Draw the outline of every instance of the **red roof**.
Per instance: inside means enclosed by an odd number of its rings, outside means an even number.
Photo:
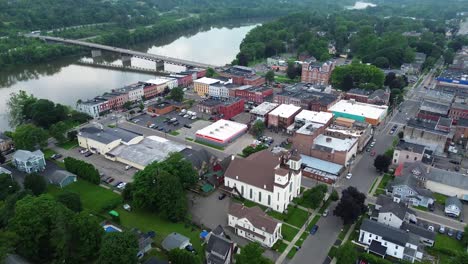
[[[401,163],[396,169],[394,175],[396,176],[400,176],[402,175],[402,171],[404,166],[404,163]]]

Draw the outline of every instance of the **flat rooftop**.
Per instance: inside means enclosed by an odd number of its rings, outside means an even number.
[[[146,166],[150,164],[155,161],[161,161],[167,158],[170,153],[175,152],[179,152],[188,147],[184,145],[164,138],[156,136],[149,136],[136,144],[130,145],[123,145],[118,146],[105,155],[112,155],[131,162],[138,164],[142,166]]]
[[[329,122],[333,117],[333,114],[328,112],[319,112],[307,110],[302,110],[297,116],[296,114],[295,121],[298,122],[309,122],[321,124],[325,124]]]
[[[323,126],[322,124],[312,123],[306,123],[296,131],[296,133],[306,135],[312,135],[315,131]],[[292,126],[294,126],[293,124]]]
[[[420,107],[420,110],[429,112],[436,113],[443,115],[447,115],[450,109],[450,105],[448,104],[441,103],[430,101],[423,101]]]
[[[400,140],[396,147],[397,150],[404,150],[409,151],[414,153],[423,154],[425,149],[425,146],[408,142],[406,142],[402,140]]]
[[[146,83],[147,83],[155,85],[161,85],[166,83],[172,80],[176,80],[173,78],[164,78],[158,77],[160,78],[151,79],[146,81]]]
[[[115,128],[110,128],[104,127],[102,129],[92,126],[89,127],[84,127],[79,130],[79,135],[102,143],[107,144],[119,139],[124,142],[128,142],[136,137],[143,136],[134,132],[117,127]]]
[[[447,135],[449,132],[438,129],[437,126],[440,123],[431,120],[412,118],[411,119],[407,121],[407,126],[427,131],[429,131],[443,135]],[[451,125],[446,123],[448,122],[444,120],[448,118],[441,118],[438,120],[442,119],[442,125],[446,126],[447,125]]]
[[[293,115],[301,109],[300,107],[293,105],[286,104],[282,104],[269,113],[269,115],[275,115],[284,118],[288,118]]]
[[[453,103],[452,106],[452,108],[459,109],[468,110],[468,104],[464,103]]]
[[[222,119],[204,128],[197,131],[195,135],[199,135],[207,137],[211,137],[223,141],[243,131],[247,130],[247,125],[227,120]]]
[[[350,100],[341,100],[333,105],[328,111],[334,112],[347,113],[352,115],[365,117],[367,118],[378,119],[387,111],[388,107],[386,106],[380,106],[376,105],[357,102]]]
[[[343,168],[343,166],[339,164],[334,163],[316,158],[300,154],[301,158],[303,164],[308,167],[328,173],[335,175],[339,175],[339,174]]]
[[[278,107],[278,104],[274,103],[267,102],[263,102],[263,103],[254,108],[250,111],[250,113],[255,115],[264,116],[273,110],[277,107]]]
[[[242,100],[242,98],[238,98],[237,97],[233,98],[229,98],[228,100],[215,99],[213,98],[206,99],[200,102],[199,105],[208,106],[212,107],[213,106],[222,105],[227,106]]]
[[[323,135],[319,135],[314,141],[314,145],[324,146],[325,147],[330,148],[336,151],[346,151],[350,150],[352,146],[356,143],[357,139],[355,138],[351,138],[341,139]]]
[[[202,77],[204,78],[201,78],[193,81],[195,82],[205,84],[212,85],[216,83],[219,83],[220,81],[221,80],[206,77]]]

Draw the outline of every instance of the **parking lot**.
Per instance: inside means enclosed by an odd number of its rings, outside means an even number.
[[[188,117],[180,116],[178,112],[174,111],[167,114],[155,117],[150,116],[152,115],[144,114],[140,115],[133,118],[130,121],[137,124],[148,127],[153,124],[155,125],[154,129],[168,133],[180,129],[186,125],[191,126],[191,124],[198,119],[192,119]],[[171,123],[167,122],[166,120],[174,119],[172,118],[176,118],[177,122]]]

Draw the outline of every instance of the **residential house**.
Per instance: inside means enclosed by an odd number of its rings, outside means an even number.
[[[13,140],[9,137],[4,134],[5,133],[0,132],[0,153],[3,152],[5,152],[11,150],[13,147]]]
[[[233,260],[235,244],[233,242],[226,238],[223,228],[219,226],[211,232],[206,239],[207,241],[205,249],[205,256],[207,264],[229,264],[233,263]]]
[[[138,245],[138,251],[137,255],[139,258],[143,257],[146,253],[152,249],[152,246],[154,234],[154,231],[153,234],[150,232],[144,233],[139,230],[135,228],[131,230],[135,235],[137,237]]]
[[[12,161],[13,165],[20,171],[28,173],[34,173],[43,171],[46,167],[46,163],[43,152],[41,150],[37,150],[32,152],[25,150],[18,150],[13,154]]]
[[[257,206],[250,208],[238,203],[231,203],[228,213],[228,225],[234,228],[236,234],[247,239],[258,243],[263,246],[270,248],[279,240],[282,239],[281,231],[282,223],[275,219],[269,216]]]
[[[225,173],[225,186],[229,191],[233,191],[246,199],[268,207],[275,211],[282,212],[286,210],[292,199],[298,196],[300,191],[302,171],[301,170],[301,158],[290,153],[284,153],[276,155],[268,150],[264,150],[253,154],[248,157],[243,159],[234,156]]]
[[[402,203],[399,203],[391,201],[391,202],[381,205],[376,214],[377,214],[374,218],[380,223],[391,226],[396,228],[400,228],[404,222],[417,222],[416,216],[415,212]]]
[[[404,164],[402,163],[408,162],[421,161],[427,164],[432,164],[433,158],[432,151],[428,149],[423,145],[412,143],[400,140],[398,144],[395,146],[393,155],[392,164],[395,165]]]
[[[11,178],[12,176],[12,172],[9,170],[3,167],[0,167],[0,175],[2,174],[6,174],[10,176]]]
[[[447,216],[454,217],[459,217],[462,211],[463,207],[462,203],[461,202],[456,196],[454,196],[446,198],[445,203],[445,207],[444,211]]]
[[[185,159],[191,163],[193,168],[197,171],[199,177],[200,176],[201,176],[208,172],[213,166],[217,160],[215,156],[209,152],[204,148],[202,148],[199,150],[195,150],[190,148],[186,148],[180,152],[184,157]]]
[[[407,222],[403,222],[400,228],[400,229],[404,231],[412,234],[418,237],[419,237],[419,241],[423,244],[430,247],[434,246],[436,236],[435,232],[431,231],[424,227],[419,225]]]
[[[163,249],[167,251],[171,251],[173,249],[185,249],[186,247],[191,245],[190,240],[190,239],[178,233],[174,232],[170,234],[163,240],[161,245]]]
[[[404,172],[400,172],[402,171],[401,167],[397,168],[396,172],[396,176],[394,180],[387,185],[387,192],[389,192],[396,201],[401,202],[407,203],[416,206],[429,207],[433,205],[434,199],[431,191],[425,188],[424,182],[417,176],[421,176],[424,172],[422,168],[410,166],[404,169],[403,168]]]
[[[45,175],[45,176],[50,184],[56,185],[61,188],[62,188],[72,183],[77,181],[77,176],[74,174],[70,172],[63,170],[56,170],[49,174]]]
[[[423,254],[420,242],[417,236],[397,228],[367,219],[365,219],[361,224],[358,242],[367,246],[367,251],[383,257],[388,256],[408,261],[412,263],[422,260]]]

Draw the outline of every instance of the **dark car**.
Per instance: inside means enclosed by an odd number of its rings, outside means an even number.
[[[223,200],[226,196],[226,195],[227,194],[224,193],[220,194],[218,198],[219,200]]]
[[[458,240],[462,240],[463,236],[463,232],[459,231],[456,233],[456,239]]]
[[[115,184],[113,185],[116,187],[123,182],[121,181],[119,181]]]
[[[191,127],[192,129],[191,125],[187,124],[186,124],[183,126],[190,129]]]
[[[51,157],[51,159],[56,160],[62,157],[62,155],[60,154],[53,154]]]
[[[165,130],[165,133],[170,133],[172,130],[168,128]]]
[[[115,179],[111,177],[111,178],[106,182],[110,184],[111,183],[115,180]]]
[[[93,155],[93,153],[92,152],[88,152],[83,156],[88,157]]]
[[[162,127],[158,128],[159,131],[163,131],[164,129],[164,127]]]
[[[184,248],[188,251],[194,253],[196,253],[196,251],[193,247],[192,245],[188,245]]]
[[[454,235],[454,231],[452,229],[448,229],[447,235],[450,237],[452,237]]]
[[[319,227],[317,226],[319,225],[315,225],[311,228],[310,233],[312,235],[313,235],[317,232]]]
[[[459,165],[462,163],[460,161],[454,160],[450,160],[449,162],[453,164]]]

